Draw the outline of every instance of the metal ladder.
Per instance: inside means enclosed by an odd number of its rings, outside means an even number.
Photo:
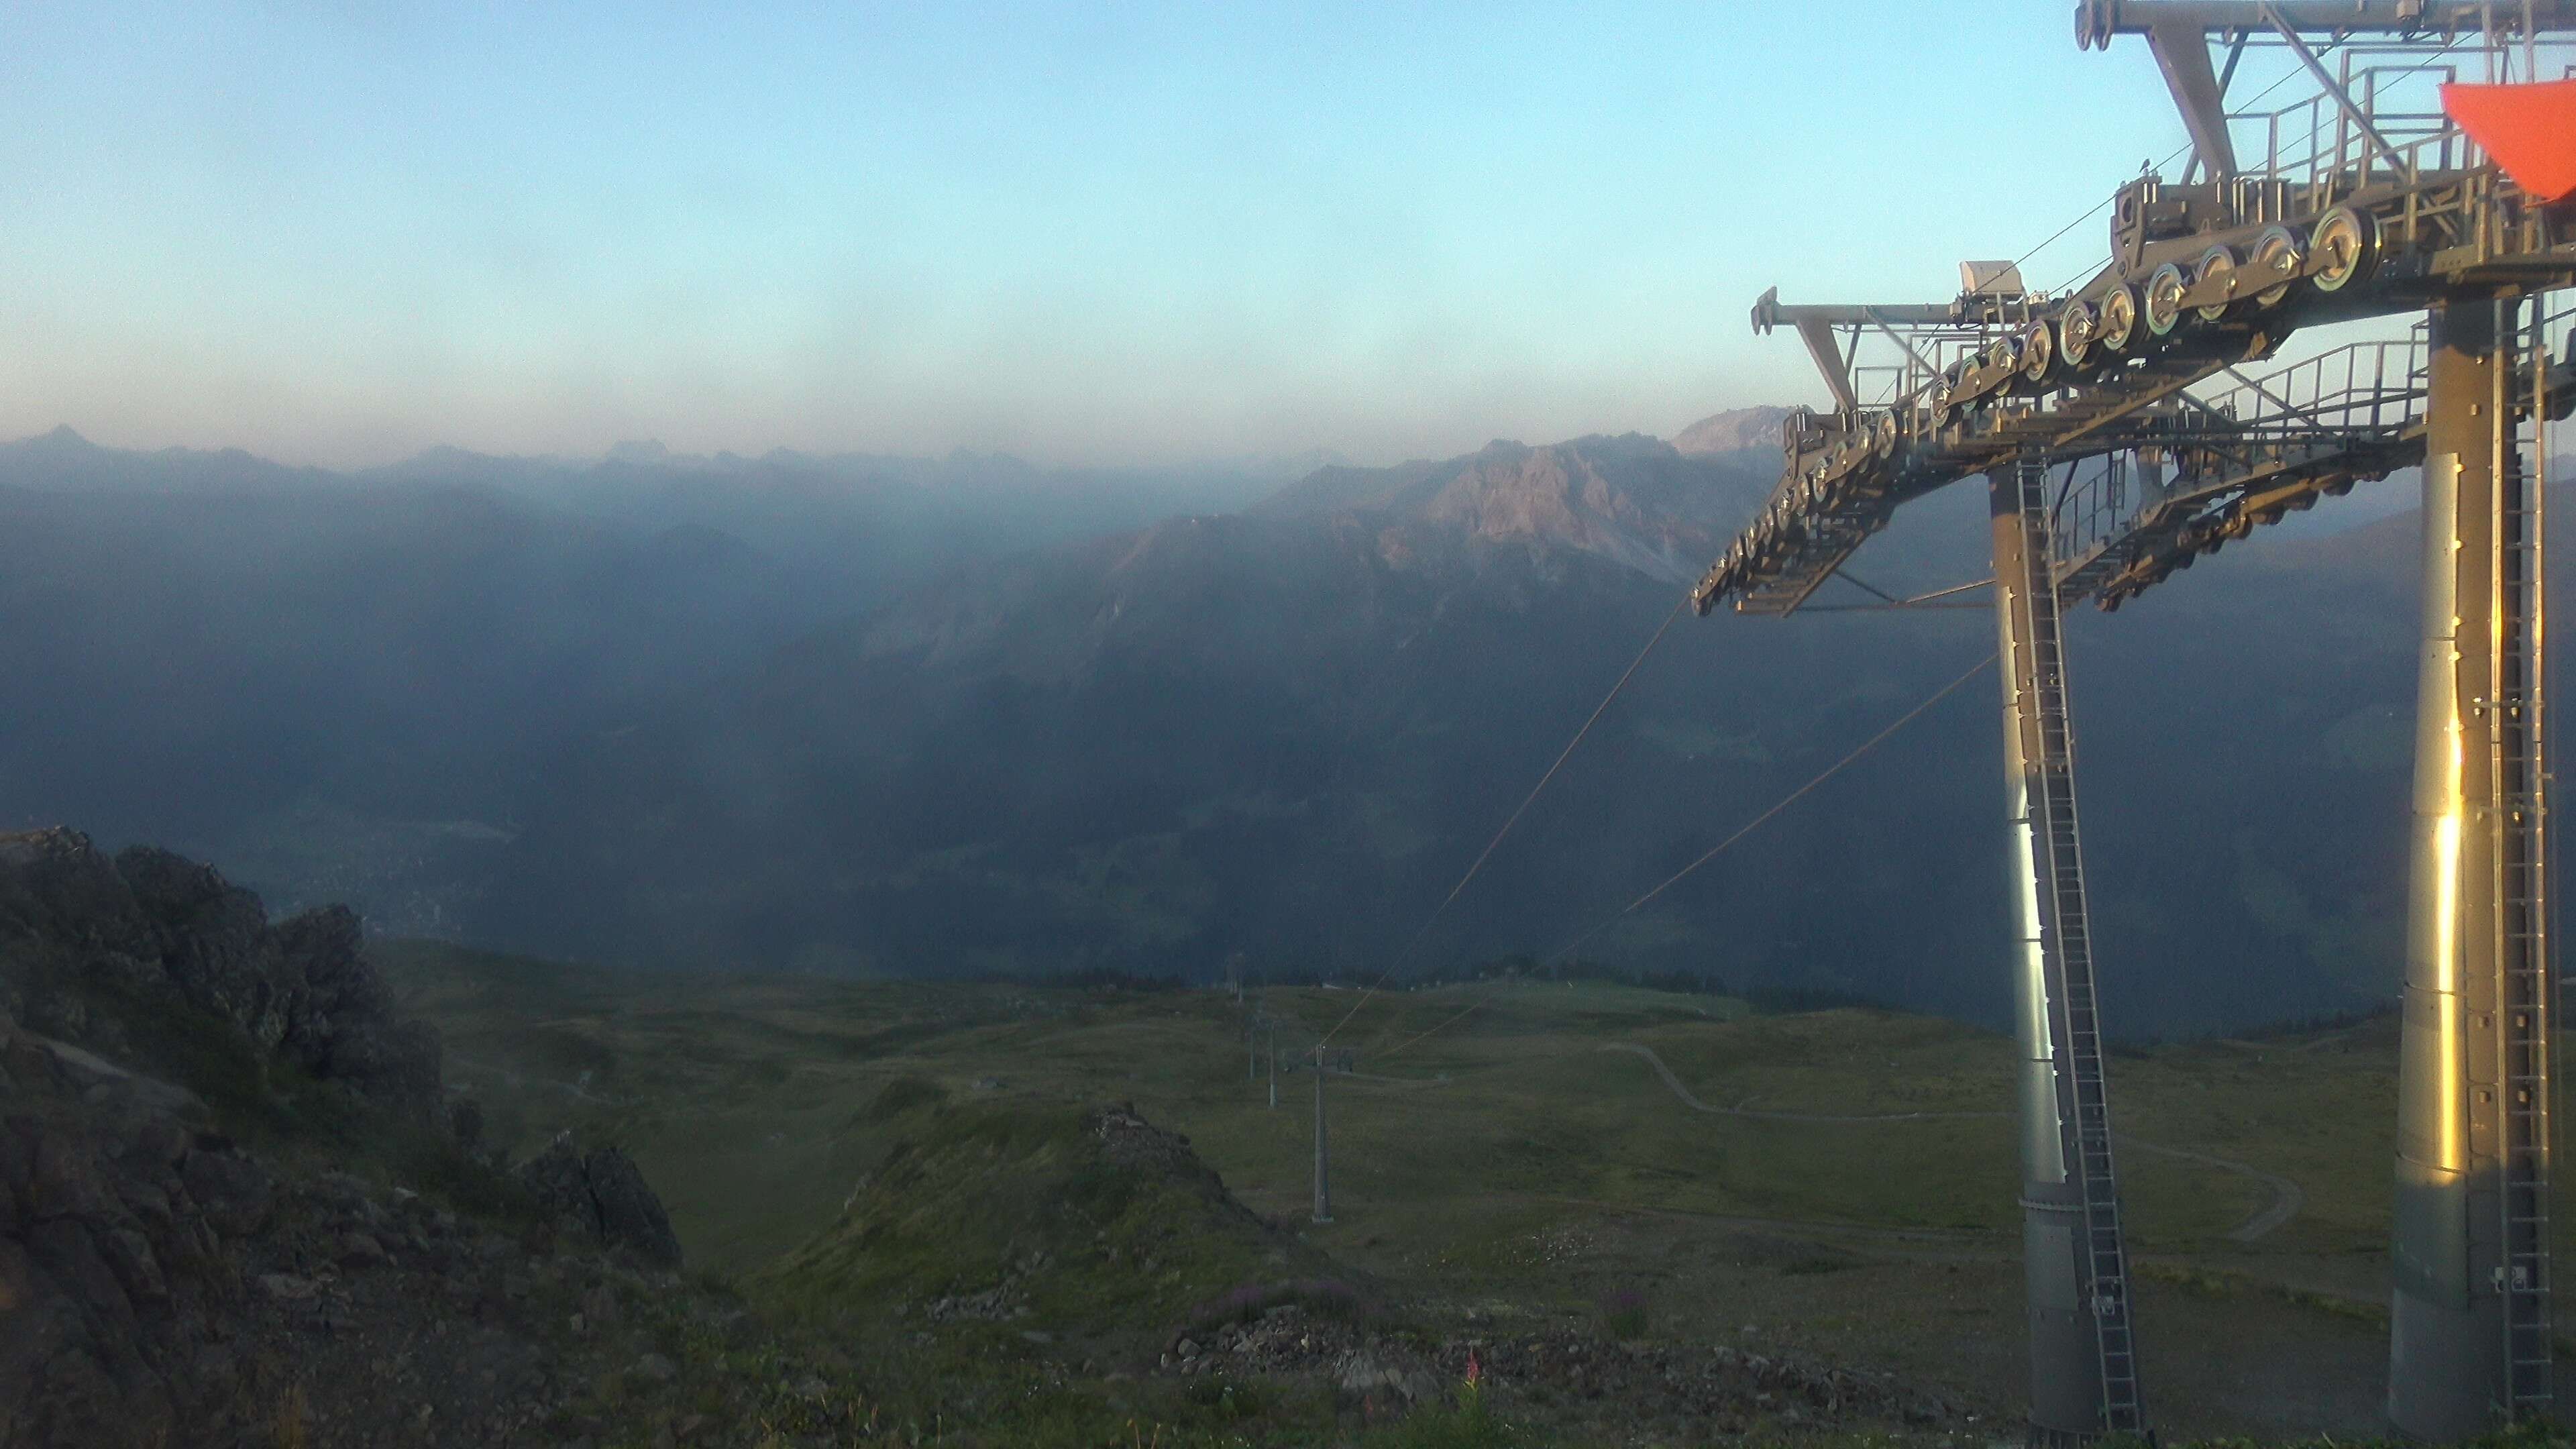
[[[2100,1366],[2104,1430],[2137,1435],[2144,1427],[2113,1157],[2074,793],[2059,600],[2049,563],[2051,524],[2045,461],[2025,458],[2013,470],[2025,542],[2023,599],[2029,612],[2031,711],[2036,737],[2029,808],[2044,875],[2043,956],[2058,967],[2053,987],[2065,1009],[2064,1066],[2083,1203],[2084,1257]]]
[[[2534,406],[2533,470],[2523,470],[2510,402],[2492,410],[2498,428],[2490,561],[2491,602],[2504,647],[2497,652],[2487,718],[2495,924],[2499,973],[2499,1068],[2502,1087],[2500,1226],[2506,1413],[2517,1420],[2547,1413],[2552,1403],[2549,1184],[2551,1145],[2551,965],[2547,868],[2549,823],[2544,754],[2545,483],[2546,416]],[[2514,369],[2498,366],[2499,391],[2508,386]],[[2535,394],[2546,381],[2543,372],[2535,374]]]

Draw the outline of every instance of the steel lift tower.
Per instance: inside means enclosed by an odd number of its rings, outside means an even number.
[[[1699,611],[1794,614],[1904,502],[1971,476],[1987,479],[2006,730],[2007,863],[2013,900],[2033,1443],[2055,1445],[2146,1429],[2121,1227],[2074,784],[2075,749],[2059,609],[2070,596],[2110,608],[2267,522],[2405,466],[2423,467],[2426,541],[2394,1233],[2390,1416],[2409,1435],[2460,1438],[2549,1407],[2550,979],[2542,582],[2544,425],[2576,404],[2569,310],[2544,294],[2576,284],[2576,177],[2551,181],[2576,146],[2576,95],[2541,82],[2576,75],[2576,0],[2086,0],[2075,16],[2081,46],[2144,38],[2186,123],[2193,158],[2176,181],[2144,173],[2113,198],[2109,262],[2060,293],[2034,292],[2005,264],[1967,264],[1953,303],[1895,307],[1755,306],[1755,329],[1796,328],[1824,374],[1835,408],[1789,419],[1780,487],[1694,591]],[[2422,314],[2411,336],[2357,341],[2258,377],[2246,374],[2303,328]],[[2248,51],[2270,55],[2283,79],[2234,110],[2227,95]],[[2295,99],[2267,111],[2253,105],[2294,79]],[[2564,106],[2565,123],[2529,124],[2535,105]]]

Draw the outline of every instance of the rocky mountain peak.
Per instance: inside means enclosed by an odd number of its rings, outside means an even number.
[[[1288,516],[1354,512],[1446,525],[1484,543],[1554,545],[1604,557],[1659,579],[1678,580],[1694,574],[1722,530],[1740,521],[1758,495],[1757,482],[1732,460],[1690,457],[1660,439],[1634,434],[1594,435],[1539,447],[1501,439],[1464,458],[1379,469],[1326,468],[1263,503],[1257,512]]]
[[[22,441],[21,447],[39,448],[56,453],[93,453],[101,450],[83,435],[64,423],[45,433]]]
[[[1755,451],[1775,451],[1780,447],[1781,425],[1792,410],[1775,406],[1758,406],[1717,412],[1692,424],[1674,437],[1671,445],[1687,457]]]

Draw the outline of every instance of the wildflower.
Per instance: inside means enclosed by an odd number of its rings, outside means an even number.
[[[1472,1390],[1480,1387],[1483,1375],[1481,1365],[1475,1349],[1471,1347],[1467,1362],[1465,1374],[1465,1383]]]

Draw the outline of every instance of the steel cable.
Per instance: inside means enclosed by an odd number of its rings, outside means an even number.
[[[1727,838],[1625,906],[1572,939],[1542,965],[1553,965],[1566,959],[1587,940],[1644,905],[1745,838],[1749,834],[1862,757],[1996,662],[2000,654],[1991,654],[1905,712],[1867,740],[1745,824]],[[1381,1054],[1382,1061],[1480,1010],[1516,982],[1507,981],[1453,1016]]]
[[[1316,1045],[1319,1053],[1410,957],[1434,925],[1481,870],[1497,848],[1615,700],[1674,623],[1692,603],[1687,594],[1659,626],[1522,801],[1493,836],[1453,888],[1353,1006]]]

